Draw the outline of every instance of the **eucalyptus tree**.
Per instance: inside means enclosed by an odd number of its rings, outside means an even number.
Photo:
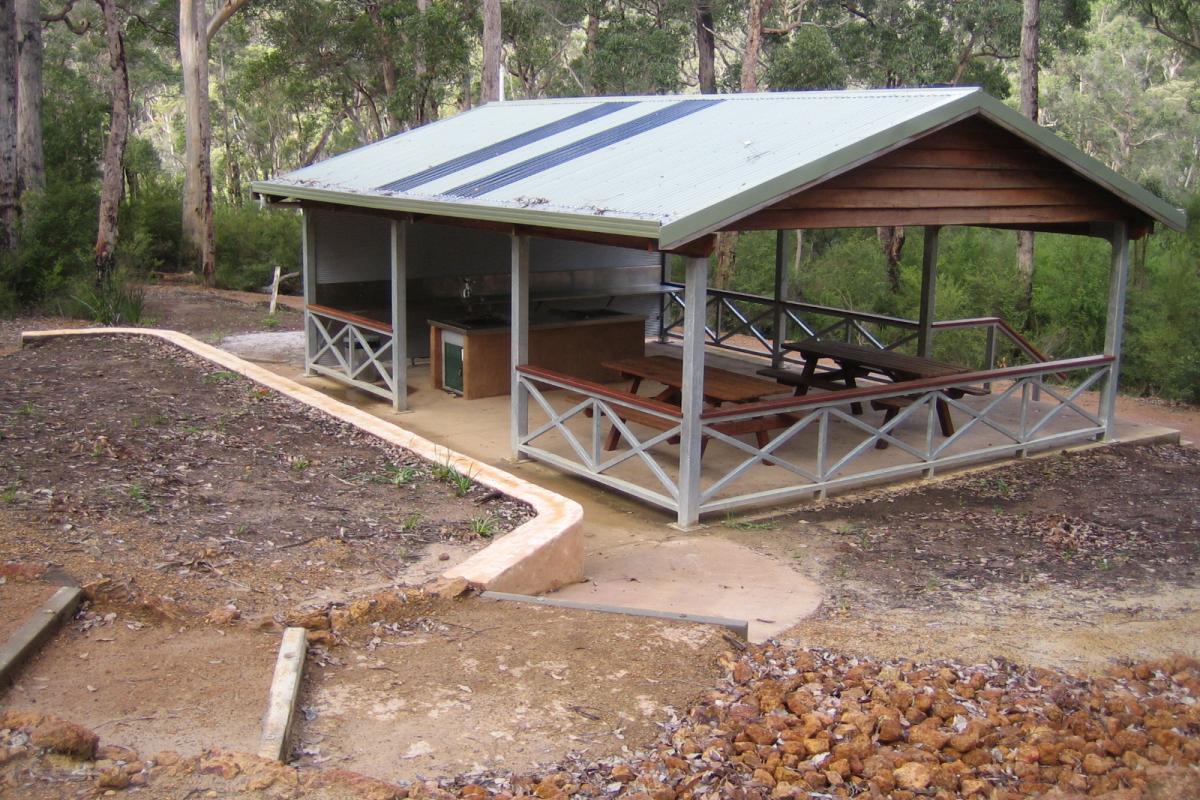
[[[111,277],[115,267],[115,254],[118,238],[118,212],[124,186],[124,156],[130,128],[130,89],[123,29],[123,24],[119,18],[115,0],[98,0],[102,10],[110,73],[110,90],[111,106],[108,137],[103,159],[97,235],[94,251],[97,282],[101,282]]]
[[[18,234],[19,211],[18,202],[17,121],[18,76],[17,65],[17,20],[15,0],[0,0],[0,252],[15,248]]]
[[[213,224],[209,50],[211,40],[221,29],[250,0],[224,0],[210,17],[205,0],[179,0],[179,47],[185,109],[185,153],[184,194],[182,218],[184,264],[198,270],[206,282],[211,283],[215,274],[215,248]]]
[[[42,126],[43,81],[42,76],[43,49],[42,32],[43,22],[39,0],[16,0],[16,15],[18,63],[18,99],[16,111],[19,191],[39,191],[45,188],[45,171]]]
[[[1195,0],[1124,0],[1124,7],[1157,32],[1175,43],[1188,58],[1194,61],[1200,59],[1200,9],[1197,8]]]
[[[1166,38],[1158,35],[1110,2],[1097,5],[1095,23],[1088,35],[1088,49],[1059,57],[1043,74],[1043,121],[1092,156],[1177,203],[1186,203],[1200,187],[1200,65]]]

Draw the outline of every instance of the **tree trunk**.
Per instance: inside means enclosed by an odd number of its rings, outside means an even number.
[[[111,72],[111,113],[109,134],[104,152],[98,230],[95,251],[96,278],[98,283],[110,278],[115,268],[115,250],[118,239],[118,212],[123,186],[123,159],[129,130],[130,114],[130,91],[123,38],[116,11],[116,0],[99,0],[104,17],[106,38]]]
[[[501,15],[500,0],[483,0],[483,73],[481,83],[481,105],[498,100],[500,96],[501,43]]]
[[[1039,50],[1040,0],[1024,0],[1020,47],[1020,112],[1037,123],[1039,111]],[[1033,318],[1032,307],[1035,265],[1035,245],[1033,231],[1018,231],[1018,274],[1021,292],[1018,306],[1025,314],[1024,324],[1027,330],[1032,327]]]
[[[381,67],[385,96],[389,100],[395,96],[397,90],[398,74],[398,69],[392,53],[393,49],[387,24],[383,18],[380,7],[378,3],[372,3],[367,6],[367,14],[380,36],[386,43],[381,58]],[[390,134],[399,130],[399,123],[395,116],[390,112],[385,102],[385,109],[382,115],[386,132]],[[414,75],[418,75],[418,70],[424,71],[419,59],[414,65]],[[417,97],[421,96],[418,89]]]
[[[750,0],[747,15],[747,32],[741,67],[740,83],[742,92],[758,92],[758,83],[757,74],[761,57],[764,20],[773,5],[773,0]]]
[[[16,13],[18,65],[17,135],[18,193],[43,190],[45,186],[45,172],[42,125],[43,81],[42,73],[43,59],[42,26],[39,0],[17,0]]]
[[[0,0],[0,251],[15,249],[18,237],[18,175],[17,152],[17,48],[15,0]]]
[[[192,270],[203,276],[205,283],[212,284],[215,273],[215,245],[213,235],[213,206],[211,164],[211,128],[209,92],[208,45],[207,29],[208,17],[204,0],[180,0],[180,19],[179,40],[184,92],[185,126],[185,178],[182,223],[182,267],[184,271]]]
[[[430,84],[426,59],[426,50],[429,38],[422,34],[422,38],[416,44],[414,51],[414,64],[413,69],[415,81],[417,85],[416,98],[416,125],[423,125],[436,119],[438,112],[437,105],[430,90]],[[429,8],[430,0],[417,0],[417,7],[418,13],[423,19]]]
[[[715,69],[715,34],[711,0],[696,0],[695,8],[696,37],[698,60],[698,81],[700,92],[704,94],[713,94],[717,93]]]
[[[742,92],[754,92],[758,91],[757,69],[761,53],[763,25],[764,19],[774,0],[750,0],[747,15],[747,37],[743,53],[740,86]],[[717,288],[727,288],[731,285],[735,266],[738,233],[734,231],[718,232],[717,241],[717,261],[713,276],[713,285]]]
[[[901,284],[900,278],[901,274],[900,265],[903,249],[906,239],[906,233],[904,227],[895,227],[887,226],[877,228],[877,234],[884,251],[886,266],[886,274],[890,290],[895,294],[899,292]]]

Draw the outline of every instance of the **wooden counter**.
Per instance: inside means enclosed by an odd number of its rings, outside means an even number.
[[[621,376],[601,366],[603,361],[643,356],[645,349],[645,317],[637,315],[618,315],[579,320],[530,323],[529,332],[529,356],[531,364],[594,381],[605,382],[617,380]],[[476,328],[457,324],[453,321],[430,320],[431,379],[435,388],[442,388],[442,333],[447,329],[463,336],[463,369],[464,399],[472,399],[508,394],[511,389],[511,340],[509,327]]]

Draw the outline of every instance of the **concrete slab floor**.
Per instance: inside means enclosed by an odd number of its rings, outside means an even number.
[[[239,341],[239,356],[265,362],[263,366],[390,422],[577,501],[584,507],[587,581],[557,592],[554,596],[580,601],[743,619],[750,623],[750,639],[758,641],[784,630],[815,611],[821,602],[821,588],[788,563],[725,537],[737,535],[720,526],[684,533],[670,527],[673,515],[536,462],[513,462],[509,457],[507,395],[470,401],[431,387],[427,365],[409,369],[409,411],[396,414],[387,403],[327,378],[304,376],[298,357],[282,358],[273,347],[256,356],[255,348]]]

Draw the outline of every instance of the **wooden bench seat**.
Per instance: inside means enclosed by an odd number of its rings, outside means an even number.
[[[735,436],[754,433],[759,448],[765,447],[769,442],[768,432],[775,430],[786,429],[800,419],[800,415],[791,413],[777,413],[748,419],[714,423],[712,428],[728,436]],[[618,407],[614,409],[623,422],[631,422],[662,431],[670,430],[677,425],[677,421],[663,418],[635,408],[625,407]],[[621,440],[621,434],[618,428],[614,425],[605,441],[604,448],[607,451],[615,450]],[[701,443],[701,454],[705,451],[710,437],[704,436]],[[678,437],[673,437],[669,440],[672,445],[678,443]]]
[[[757,370],[757,374],[772,378],[782,385],[795,387],[795,396],[804,396],[808,388],[814,387],[833,392],[855,387],[855,379],[867,376],[871,372],[866,369],[837,369],[815,374],[806,381],[801,372],[792,369],[767,367]],[[851,405],[852,414],[862,415],[862,404],[854,401]]]

